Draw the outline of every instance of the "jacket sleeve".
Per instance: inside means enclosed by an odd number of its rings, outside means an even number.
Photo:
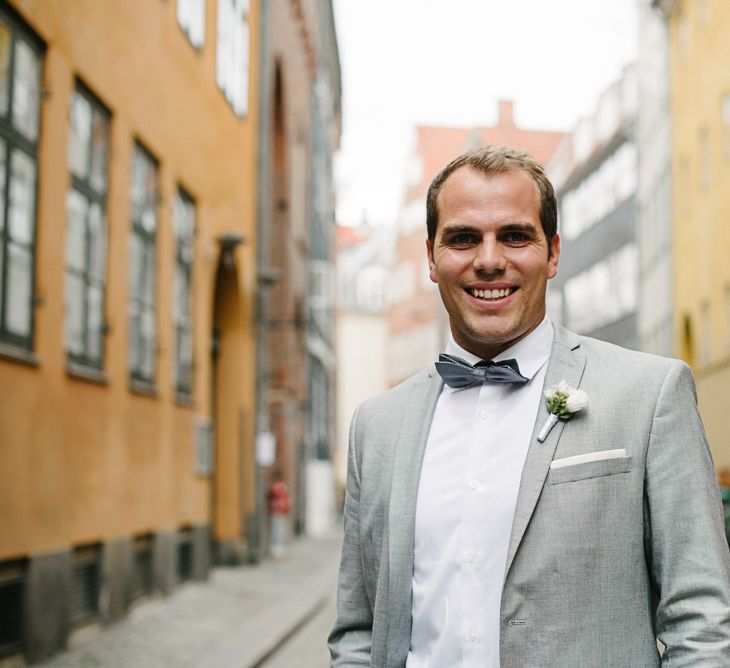
[[[332,667],[370,666],[373,615],[371,605],[366,591],[363,573],[363,562],[360,541],[360,479],[357,458],[357,425],[359,410],[356,411],[351,424],[348,457],[348,466],[344,515],[344,535],[338,585],[336,621],[328,639]]]
[[[665,647],[661,666],[708,667],[730,666],[730,552],[725,538],[720,495],[706,438],[698,411],[693,377],[686,364],[675,361],[669,368],[657,399],[647,453],[645,485],[646,531],[646,554],[658,600],[656,615],[656,634]]]

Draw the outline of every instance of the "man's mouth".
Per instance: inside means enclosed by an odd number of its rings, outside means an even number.
[[[511,288],[497,289],[492,290],[488,289],[483,290],[479,289],[468,288],[467,292],[474,297],[485,300],[497,300],[506,297],[516,291],[516,286]]]

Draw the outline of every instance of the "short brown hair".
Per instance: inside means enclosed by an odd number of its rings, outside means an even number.
[[[553,187],[541,165],[535,161],[528,152],[507,147],[500,147],[485,145],[462,154],[451,162],[438,173],[429,186],[426,203],[426,218],[428,238],[433,245],[438,222],[437,197],[444,183],[455,171],[462,167],[470,167],[486,175],[499,174],[515,170],[522,170],[530,176],[537,186],[540,198],[540,221],[550,249],[551,240],[557,231],[557,204]]]

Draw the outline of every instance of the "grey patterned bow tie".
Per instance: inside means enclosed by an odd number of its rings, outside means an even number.
[[[453,388],[465,388],[481,384],[485,382],[512,383],[522,384],[527,383],[529,379],[521,375],[516,359],[502,360],[498,362],[482,361],[473,366],[461,358],[446,354],[439,354],[439,361],[435,363],[436,369],[446,384]]]

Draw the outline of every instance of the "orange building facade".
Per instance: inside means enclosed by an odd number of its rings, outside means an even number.
[[[0,656],[21,652],[33,663],[63,646],[74,627],[121,618],[138,597],[171,590],[180,580],[205,577],[211,560],[232,561],[243,555],[247,520],[255,506],[254,425],[254,322],[256,290],[257,1],[177,2],[131,0],[121,3],[16,0],[0,3],[0,439],[3,466],[0,472]]]

